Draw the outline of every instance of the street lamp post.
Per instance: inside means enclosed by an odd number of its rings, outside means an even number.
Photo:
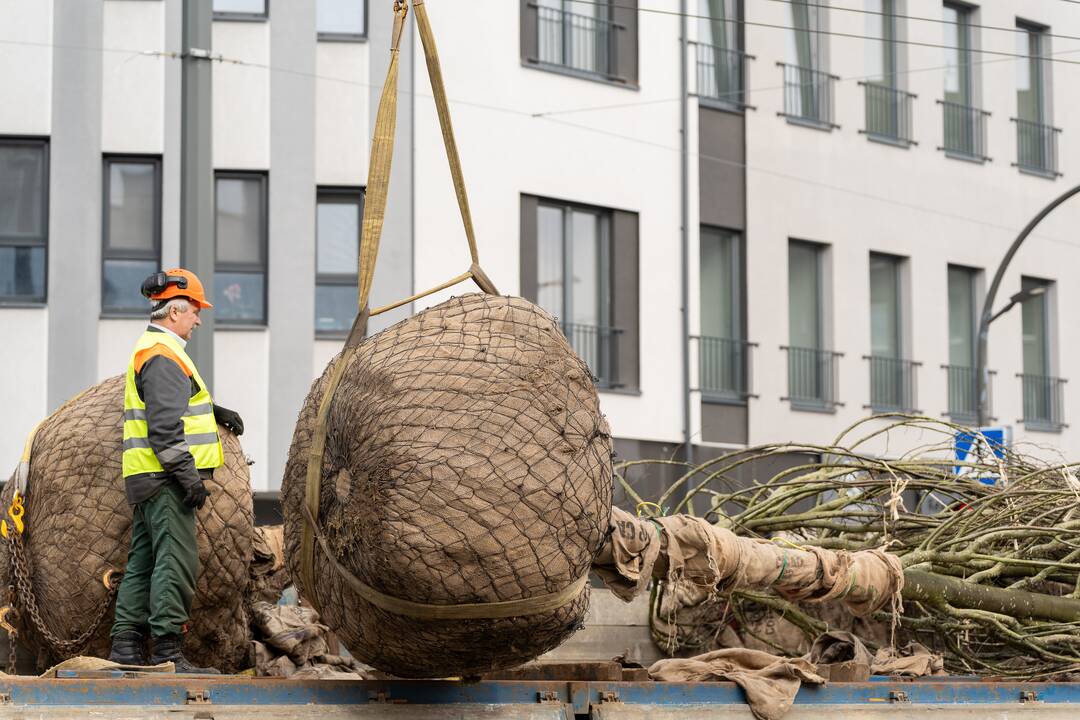
[[[1080,184],[1058,197],[1040,211],[1019,234],[1010,247],[999,265],[983,303],[980,318],[976,356],[976,374],[978,386],[977,399],[977,412],[978,426],[983,427],[988,424],[988,396],[989,372],[987,368],[988,332],[990,323],[1009,310],[1013,305],[1045,292],[1045,288],[1036,288],[1018,293],[1010,298],[1009,304],[997,313],[993,313],[992,307],[1005,272],[1008,266],[1021,245],[1040,222],[1059,205],[1074,195],[1080,193]]]

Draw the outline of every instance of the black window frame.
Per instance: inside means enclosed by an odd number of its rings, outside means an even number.
[[[106,318],[141,317],[146,314],[145,309],[110,309],[105,307],[105,263],[110,260],[135,260],[140,261],[153,260],[157,269],[161,267],[162,245],[162,156],[150,154],[104,154],[102,161],[103,176],[102,185],[102,210],[101,301],[100,316]],[[108,206],[110,194],[110,167],[112,163],[137,164],[151,164],[154,168],[154,218],[153,223],[154,235],[153,249],[146,251],[110,249],[109,244],[109,219]]]
[[[212,16],[212,20],[217,21],[221,20],[226,21],[257,22],[265,22],[269,20],[270,14],[270,0],[262,0],[264,7],[263,13],[255,13],[228,11],[217,11],[213,10],[213,0],[210,0]]]
[[[317,186],[316,194],[315,261],[315,282],[314,289],[317,293],[318,286],[359,286],[358,265],[354,266],[352,274],[338,273],[320,273],[318,267],[319,238],[317,218],[318,206],[324,203],[353,204],[354,200],[359,207],[358,234],[358,249],[362,241],[364,209],[366,201],[366,186]],[[334,339],[347,337],[349,330],[321,330],[316,326],[315,333],[316,339]]]
[[[533,302],[538,300],[538,212],[540,205],[605,214],[608,218],[609,251],[606,270],[601,268],[600,272],[608,273],[608,329],[613,331],[614,364],[611,377],[602,379],[596,388],[601,392],[640,395],[640,325],[639,310],[641,298],[640,279],[640,214],[636,211],[547,196],[521,193],[521,237],[519,249],[520,285],[522,296]],[[568,318],[557,318],[561,325]]]
[[[41,247],[44,251],[44,273],[41,296],[0,296],[0,307],[41,307],[47,305],[49,292],[49,238],[50,232],[49,223],[50,179],[51,171],[50,138],[46,136],[18,135],[1,135],[0,145],[9,146],[32,146],[41,148],[43,155],[42,201],[41,220],[42,235],[36,239],[29,239],[24,236],[8,236],[0,235],[0,247]]]
[[[370,14],[370,0],[359,0],[363,3],[364,31],[360,33],[322,32],[317,30],[317,41],[326,42],[359,43],[367,42],[368,38]]]
[[[560,63],[545,62],[540,60],[539,43],[539,5],[537,0],[520,0],[520,50],[522,66],[543,71],[634,90],[640,89],[640,37],[638,0],[606,0],[609,13],[608,19],[603,20],[610,25],[612,33],[609,51],[612,55],[613,66],[606,72],[579,69]]]
[[[262,318],[258,319],[216,319],[217,328],[261,328],[269,326],[269,309],[268,305],[269,285],[269,196],[268,187],[269,175],[268,171],[248,170],[236,170],[216,169],[214,173],[215,271],[215,276],[222,272],[251,273],[261,272],[263,276]],[[222,262],[217,259],[217,238],[216,234],[217,214],[217,183],[218,179],[258,179],[260,183],[260,193],[262,201],[262,212],[260,218],[260,228],[262,263],[255,263]]]

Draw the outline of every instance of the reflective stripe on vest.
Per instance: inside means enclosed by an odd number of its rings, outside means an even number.
[[[164,468],[149,443],[145,404],[138,392],[135,382],[135,360],[139,353],[157,345],[164,345],[181,361],[196,383],[199,391],[191,398],[182,419],[184,426],[185,444],[166,449],[163,454],[174,455],[180,452],[190,452],[198,469],[212,469],[223,465],[223,452],[214,417],[212,399],[195,365],[177,340],[166,333],[147,331],[141,336],[132,353],[126,373],[123,421],[123,477],[153,472],[163,472]]]

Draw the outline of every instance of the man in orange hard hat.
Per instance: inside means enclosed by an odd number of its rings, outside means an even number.
[[[184,346],[200,323],[201,310],[212,308],[199,279],[189,271],[179,268],[153,274],[142,284],[142,293],[151,303],[150,323],[136,344],[127,368],[124,399],[123,470],[127,500],[133,508],[132,535],[127,564],[117,597],[110,660],[124,664],[140,665],[173,662],[180,673],[217,673],[217,669],[196,667],[182,655],[182,640],[189,618],[199,565],[194,512],[202,509],[209,495],[206,482],[224,461],[218,423],[239,436],[244,430],[239,414],[216,405]],[[148,635],[152,645],[148,660],[145,648]]]

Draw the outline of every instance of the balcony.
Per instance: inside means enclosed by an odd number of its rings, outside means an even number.
[[[553,8],[537,6],[537,42],[538,60],[540,64],[565,68],[578,73],[611,79],[615,79],[617,65],[616,50],[616,32],[624,27],[612,21]],[[601,9],[607,6],[599,5]]]
[[[944,136],[944,145],[938,148],[950,156],[982,163],[991,159],[986,154],[986,118],[992,114],[981,109],[961,104],[939,100],[938,102],[943,108]]]
[[[789,401],[794,409],[832,412],[837,407],[843,405],[838,400],[838,360],[844,354],[828,350],[798,347],[781,346],[781,350],[786,350],[788,357],[788,395],[780,399]]]
[[[1054,178],[1061,175],[1058,169],[1058,137],[1062,129],[1039,123],[1012,117],[1017,129],[1017,161],[1013,165],[1023,171]]]
[[[619,328],[564,322],[560,324],[564,334],[575,351],[588,366],[593,374],[599,387],[604,388],[618,387],[618,340],[623,330]]]
[[[741,109],[748,107],[746,94],[747,82],[747,62],[755,57],[739,51],[702,43],[693,43],[696,60],[697,76],[697,94],[700,99],[713,102],[730,108]]]
[[[978,376],[975,368],[966,366],[950,365],[940,365],[947,373],[947,387],[948,399],[946,415],[955,423],[963,425],[973,426],[978,424]],[[987,387],[986,414],[988,420],[992,420],[992,381],[995,371],[990,370]]]
[[[870,403],[867,407],[876,413],[885,412],[917,412],[917,377],[916,370],[922,363],[909,360],[891,357],[870,355],[862,358],[870,363]]]
[[[786,118],[791,122],[830,131],[839,127],[834,121],[834,83],[840,77],[818,70],[778,62],[777,66],[782,68],[784,87],[784,111],[777,114]]]
[[[698,343],[698,389],[705,399],[742,403],[752,396],[751,367],[751,351],[757,344],[735,339],[704,336],[695,336],[690,339]]]
[[[865,134],[872,139],[906,147],[917,144],[913,139],[912,102],[916,95],[896,88],[871,82],[859,82],[864,87],[865,97]]]
[[[1063,403],[1063,388],[1067,380],[1055,377],[1040,375],[1018,373],[1022,387],[1023,417],[1019,420],[1030,430],[1057,432],[1068,426],[1064,423]]]

